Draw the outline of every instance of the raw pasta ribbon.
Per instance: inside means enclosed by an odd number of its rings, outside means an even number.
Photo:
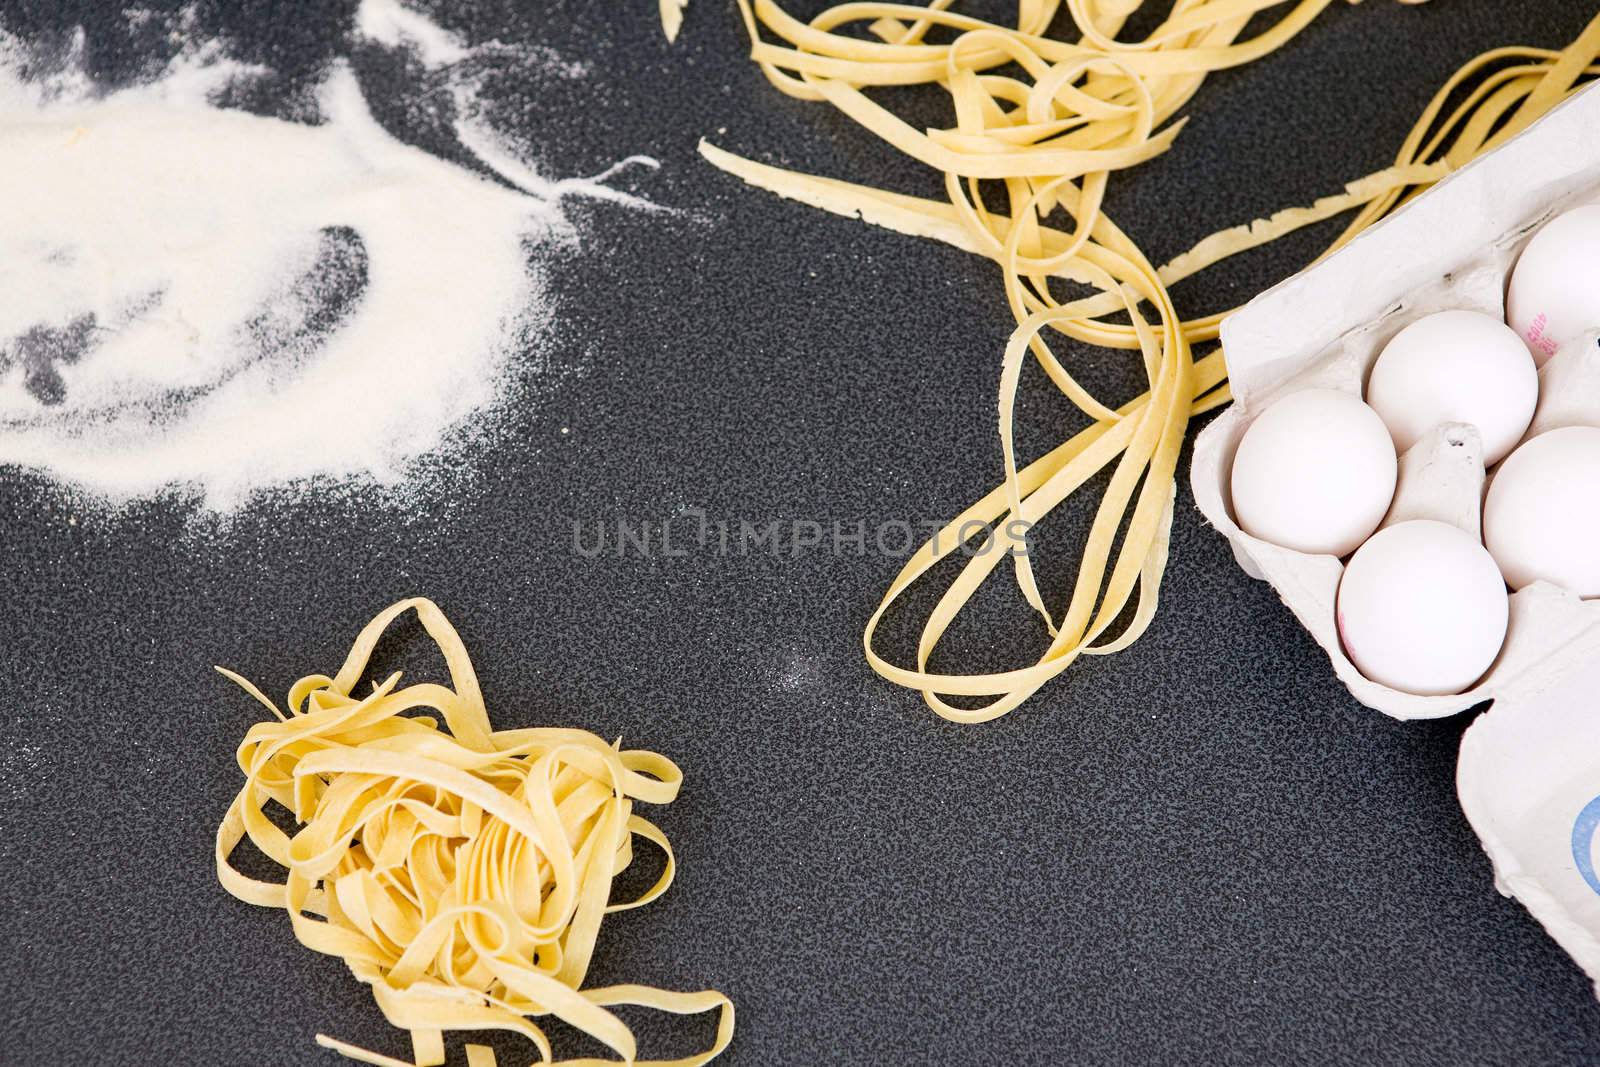
[[[648,903],[666,891],[674,875],[673,853],[662,830],[633,811],[636,802],[664,804],[674,800],[683,778],[676,764],[652,751],[624,750],[582,730],[553,728],[493,730],[470,659],[456,631],[432,601],[418,598],[395,603],[364,628],[337,674],[304,676],[289,690],[286,715],[245,678],[218,668],[275,715],[250,729],[237,753],[245,782],[216,833],[216,864],[223,887],[241,901],[285,910],[296,938],[309,949],[343,959],[357,979],[369,985],[385,1018],[410,1032],[417,1067],[444,1063],[444,1031],[497,1029],[522,1034],[536,1047],[540,1063],[552,1062],[551,1043],[533,1019],[553,1015],[604,1043],[626,1064],[695,1067],[716,1057],[732,1040],[735,1013],[728,997],[713,991],[682,993],[632,985],[582,989],[604,915]],[[446,660],[453,686],[425,683],[402,687],[397,672],[360,697],[353,692],[381,635],[398,616],[413,609]],[[630,1029],[608,1008],[637,1004],[679,1014],[719,1011],[716,1039],[708,1051],[676,1061],[640,1061]],[[613,879],[631,864],[636,837],[664,851],[665,870],[636,901],[610,903]],[[231,865],[230,856],[245,837],[287,872],[283,883],[250,879]],[[370,1064],[404,1063],[319,1035],[319,1043]],[[290,837],[267,815],[271,803],[291,813],[299,828]],[[469,1067],[493,1067],[494,1053],[486,1046],[468,1045]],[[569,1067],[616,1061],[562,1060]]]
[[[1174,309],[1168,288],[1208,267],[1306,226],[1355,212],[1330,253],[1458,167],[1521,131],[1592,78],[1600,48],[1600,17],[1565,51],[1504,47],[1477,57],[1442,86],[1389,167],[1315,204],[1215,234],[1158,269],[1101,208],[1111,179],[1172,148],[1184,124],[1178,114],[1211,72],[1246,64],[1283,47],[1334,0],[1174,0],[1165,19],[1141,40],[1118,39],[1143,0],[1018,0],[1014,25],[959,14],[950,0],[921,5],[853,0],[801,22],[772,0],[739,0],[754,60],[777,89],[801,99],[826,102],[910,158],[943,174],[944,198],[926,199],[767,166],[702,142],[704,157],[752,186],[907,234],[942,241],[995,261],[1016,327],[1000,361],[999,415],[1004,481],[919,548],[897,575],[864,629],[865,654],[876,672],[917,691],[940,716],[969,724],[1005,715],[1083,655],[1113,653],[1139,639],[1154,617],[1168,552],[1178,457],[1191,418],[1230,401],[1222,352],[1196,355],[1195,346],[1215,341],[1227,311],[1184,319]],[[928,663],[944,634],[985,580],[1005,560],[1024,600],[1041,616],[1050,640],[1033,664],[995,673],[938,673]],[[1057,615],[1044,601],[1022,533],[1106,470],[1110,478],[1095,513],[1064,611]],[[1031,357],[1090,423],[1043,457],[1022,465],[1013,444],[1014,405],[1023,365]],[[877,651],[873,638],[886,612],[924,574],[957,551],[969,557],[923,623],[913,666],[892,662]],[[1051,339],[1137,353],[1147,392],[1127,402],[1104,402],[1076,381]],[[946,128],[918,130],[867,93],[876,87],[918,85],[946,94],[953,121]],[[967,551],[962,534],[979,523],[992,530],[982,551]],[[1286,8],[1275,22],[1245,39],[1255,15]],[[1063,13],[1077,39],[1050,36]],[[949,703],[952,697],[979,698],[978,705]]]

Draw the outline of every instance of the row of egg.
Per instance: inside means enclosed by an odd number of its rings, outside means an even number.
[[[1489,670],[1505,642],[1509,616],[1508,592],[1544,579],[1583,597],[1600,597],[1600,396],[1579,405],[1550,393],[1583,375],[1545,373],[1541,398],[1541,370],[1563,345],[1600,325],[1600,269],[1593,265],[1600,246],[1600,205],[1560,215],[1536,234],[1515,265],[1507,294],[1507,322],[1474,311],[1447,311],[1421,318],[1398,333],[1381,352],[1368,377],[1365,400],[1338,389],[1307,388],[1284,396],[1256,417],[1240,442],[1230,479],[1234,511],[1242,530],[1260,539],[1293,550],[1349,558],[1337,594],[1337,623],[1347,656],[1370,679],[1398,690],[1425,695],[1462,693]],[[1392,512],[1401,457],[1438,426],[1454,423],[1475,427],[1485,467],[1495,468],[1481,512],[1482,542],[1457,524],[1424,518],[1396,522]],[[1566,425],[1540,432],[1545,405],[1595,413],[1587,425]]]

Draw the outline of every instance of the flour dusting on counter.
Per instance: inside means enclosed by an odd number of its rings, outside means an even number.
[[[226,60],[215,46],[184,55],[149,83],[108,93],[95,87],[76,64],[46,79],[30,73],[26,48],[0,39],[0,292],[0,463],[25,466],[114,503],[179,486],[197,490],[211,509],[226,510],[264,490],[351,477],[403,483],[410,462],[448,442],[470,438],[501,397],[517,345],[553,313],[539,278],[539,246],[572,238],[561,203],[574,194],[631,201],[597,179],[550,180],[499,150],[497,139],[464,122],[462,142],[500,182],[398,141],[373,120],[350,67],[337,62],[322,80],[315,126],[214,106],[217,91],[263,71]],[[366,0],[356,31],[390,46],[414,49],[429,68],[467,59],[468,46],[392,0]],[[470,85],[456,91],[469,106]]]
[[[471,57],[472,53],[457,36],[395,0],[362,0],[356,16],[356,29],[360,36],[390,47],[409,47],[424,67],[431,70],[461,62]]]

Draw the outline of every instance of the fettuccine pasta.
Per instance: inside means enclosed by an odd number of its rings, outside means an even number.
[[[687,0],[659,0],[659,12],[664,34],[669,42],[675,41],[677,36],[680,31]]]
[[[388,1021],[411,1032],[414,1067],[444,1064],[444,1031],[494,1029],[520,1033],[536,1048],[541,1064],[553,1061],[551,1043],[532,1019],[553,1015],[607,1045],[627,1065],[695,1067],[716,1057],[732,1040],[735,1013],[728,998],[714,991],[683,993],[632,985],[581,989],[604,915],[648,903],[669,888],[675,867],[665,834],[632,810],[635,802],[666,804],[678,794],[682,772],[663,755],[609,745],[588,731],[554,728],[492,730],[471,662],[456,631],[432,602],[417,598],[393,605],[364,628],[336,676],[309,674],[289,689],[286,714],[241,676],[220,669],[276,716],[251,728],[237,753],[246,781],[216,833],[216,871],[227,892],[248,903],[285,910],[295,937],[310,950],[342,958],[356,978],[368,985]],[[401,687],[397,672],[358,698],[354,690],[382,633],[399,615],[413,609],[446,660],[454,687],[430,683]],[[716,1041],[706,1052],[674,1061],[640,1061],[632,1033],[609,1007],[637,1004],[677,1014],[719,1011]],[[637,901],[609,903],[613,879],[631,864],[634,838],[650,841],[665,853],[665,870]],[[288,872],[283,883],[254,880],[234,869],[229,858],[245,837]],[[318,1042],[358,1061],[390,1065],[407,1063],[318,1034]],[[266,813],[273,802],[293,815],[300,828],[290,837]],[[494,1052],[485,1045],[468,1045],[469,1067],[494,1067]],[[590,1067],[615,1060],[562,1060],[566,1067]],[[432,708],[442,720],[414,713]]]
[[[898,684],[919,690],[938,715],[976,723],[1008,713],[1081,656],[1121,651],[1142,635],[1153,618],[1168,551],[1178,456],[1191,418],[1230,401],[1222,352],[1196,356],[1194,346],[1216,340],[1226,311],[1189,319],[1178,316],[1167,289],[1208,266],[1314,223],[1356,212],[1329,253],[1450,172],[1525,128],[1593,76],[1600,47],[1600,17],[1565,51],[1502,47],[1468,63],[1439,91],[1389,167],[1316,204],[1215,234],[1159,269],[1101,210],[1110,177],[1169,150],[1184,125],[1177,114],[1211,72],[1251,62],[1286,44],[1333,0],[1175,0],[1165,21],[1140,42],[1116,39],[1143,0],[1018,0],[1015,25],[1000,25],[951,11],[952,3],[845,2],[802,23],[773,0],[739,0],[755,60],[775,87],[800,99],[827,102],[910,158],[943,173],[945,199],[925,199],[766,166],[702,143],[705,158],[754,186],[907,234],[939,240],[996,261],[1016,327],[1001,360],[999,414],[1004,480],[912,554],[866,625],[864,647],[873,669]],[[927,665],[944,634],[987,577],[1007,559],[1022,597],[1044,620],[1050,642],[1033,664],[997,673],[935,673]],[[1026,531],[1103,470],[1111,474],[1082,552],[1071,596],[1059,618],[1044,602],[1026,548]],[[1092,424],[1033,463],[1020,465],[1013,443],[1014,403],[1023,364],[1030,355]],[[880,656],[873,639],[886,612],[923,574],[964,547],[963,531],[989,530],[923,623],[913,667]],[[1148,392],[1121,404],[1103,402],[1078,383],[1050,344],[1050,333],[1090,345],[1138,352]],[[865,92],[873,87],[927,85],[948,95],[953,125],[918,131]],[[1277,24],[1241,41],[1252,15],[1288,6]],[[1069,42],[1048,35],[1063,9],[1079,37]],[[946,697],[983,698],[977,707],[952,705]],[[1004,213],[990,209],[990,192],[1008,205]]]

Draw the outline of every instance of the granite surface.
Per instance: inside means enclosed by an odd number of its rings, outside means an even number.
[[[1456,747],[1467,718],[1401,725],[1356,705],[1270,590],[1245,578],[1181,490],[1164,604],[1148,636],[1123,655],[1085,661],[1009,718],[974,729],[947,724],[863,665],[859,630],[900,562],[877,551],[583,557],[573,546],[573,523],[657,522],[699,507],[715,519],[886,523],[952,516],[997,480],[994,391],[1009,319],[988,263],[746,190],[695,156],[699,137],[778,163],[930,194],[935,182],[826,109],[779,96],[748,63],[731,3],[693,0],[679,45],[665,45],[649,1],[479,0],[426,5],[467,39],[540,44],[589,67],[575,77],[497,75],[486,87],[496,125],[517,131],[545,174],[589,174],[638,151],[664,164],[624,183],[674,214],[574,204],[582,244],[551,272],[559,307],[527,363],[526,395],[505,434],[409,508],[364,487],[257,506],[219,522],[172,498],[98,514],[17,469],[0,469],[0,976],[0,1059],[9,1064],[329,1064],[316,1030],[402,1056],[408,1047],[338,962],[302,950],[281,915],[236,903],[215,884],[211,836],[239,781],[232,753],[259,710],[209,669],[224,663],[278,693],[300,674],[334,667],[363,621],[395,598],[424,593],[450,613],[473,652],[498,724],[576,724],[672,755],[687,771],[682,800],[655,815],[675,843],[682,873],[663,902],[607,921],[591,979],[726,990],[739,1006],[731,1064],[1589,1064],[1600,1062],[1600,1011],[1588,982],[1516,903],[1501,898],[1452,789]],[[1334,4],[1301,38],[1267,60],[1208,82],[1175,151],[1115,185],[1108,210],[1159,261],[1211,230],[1315,198],[1384,163],[1443,77],[1491,44],[1564,44],[1591,14],[1578,0],[1443,0],[1420,7]],[[292,114],[332,56],[349,56],[385,124],[412,141],[462,157],[417,101],[433,90],[420,69],[349,36],[352,4],[210,3],[185,25],[278,72],[239,105]],[[59,44],[79,24],[97,77],[125,80],[177,45],[152,19],[131,24],[99,1],[6,0],[0,26],[27,41]],[[1030,661],[1045,636],[1000,583],[955,630],[941,663],[969,667]],[[1321,230],[1248,256],[1179,291],[1189,313],[1235,304],[1297,269],[1328,236]],[[1053,445],[1073,423],[1040,374],[1024,379],[1025,448]],[[1082,509],[1052,519],[1040,553],[1047,596],[1061,602]],[[655,1049],[682,1054],[707,1042],[711,1023],[632,1016]],[[1109,396],[1137,385],[1126,357],[1081,350],[1070,355]],[[436,670],[417,627],[383,645],[384,663]],[[915,610],[892,618],[884,648],[907,656]]]

